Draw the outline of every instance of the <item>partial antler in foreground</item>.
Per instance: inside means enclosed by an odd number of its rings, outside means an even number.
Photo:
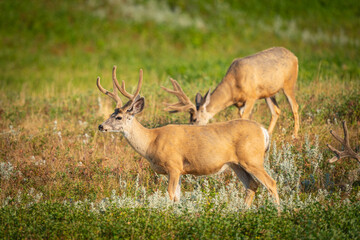
[[[356,159],[360,164],[360,155],[356,153],[356,152],[352,150],[349,142],[348,131],[345,120],[344,122],[343,120],[342,123],[344,131],[344,139],[341,139],[336,133],[331,130],[330,131],[330,132],[334,137],[337,140],[344,146],[344,151],[340,151],[331,146],[332,145],[327,144],[328,147],[336,156],[330,159],[329,162],[332,163],[333,163],[342,158],[348,157]]]

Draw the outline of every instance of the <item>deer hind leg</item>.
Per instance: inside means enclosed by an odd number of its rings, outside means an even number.
[[[239,107],[239,113],[241,117],[241,118],[248,119],[249,119],[251,112],[255,103],[256,99],[248,99],[240,109]]]
[[[270,177],[263,167],[263,165],[259,166],[260,165],[246,165],[248,166],[244,167],[245,171],[246,171],[251,174],[255,177],[266,187],[273,197],[275,201],[278,206],[280,205],[280,202],[276,186],[276,181]]]
[[[295,96],[294,89],[292,88],[284,88],[284,94],[285,94],[290,105],[294,116],[294,120],[295,124],[294,129],[294,135],[296,139],[298,135],[299,125],[299,120],[298,109],[298,105],[296,101]]]
[[[252,202],[255,195],[255,193],[258,187],[258,183],[254,180],[252,176],[245,171],[241,166],[236,164],[233,164],[230,166],[240,180],[244,185],[246,189],[246,193],[245,200],[246,208],[249,208]]]
[[[177,172],[170,172],[168,176],[168,192],[170,199],[176,202],[180,200],[180,199],[181,187],[180,189],[181,183],[180,174]]]
[[[279,107],[275,98],[275,96],[271,96],[273,97],[265,98],[265,100],[270,110],[272,115],[268,130],[269,134],[271,134],[273,130],[281,112],[280,108]]]

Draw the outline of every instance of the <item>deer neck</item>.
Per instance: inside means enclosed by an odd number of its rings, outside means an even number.
[[[212,92],[209,105],[206,108],[207,112],[213,116],[220,111],[233,104],[232,93],[231,89],[229,85],[223,82],[221,82],[213,92]]]
[[[134,150],[144,157],[146,158],[147,152],[150,145],[152,141],[152,137],[151,130],[146,128],[139,123],[134,117],[133,119],[129,120],[129,124],[123,129],[123,134],[126,139],[131,146],[132,146]]]

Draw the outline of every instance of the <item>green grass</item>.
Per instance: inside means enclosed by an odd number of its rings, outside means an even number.
[[[345,159],[331,165],[326,161],[333,156],[326,146],[328,142],[341,149],[329,133],[330,128],[342,134],[340,121],[347,120],[351,146],[359,153],[360,94],[360,40],[358,35],[360,4],[356,1],[176,1],[52,1],[9,1],[0,1],[0,68],[2,75],[0,90],[0,236],[7,238],[156,238],[281,238],[330,239],[357,238],[359,221],[359,165],[353,160]],[[222,193],[222,187],[239,193],[238,199],[243,198],[244,188],[228,171],[219,177],[188,178],[183,180],[182,192],[205,197],[201,200],[185,198],[180,205],[159,208],[166,197],[161,198],[154,209],[149,207],[150,195],[166,192],[167,180],[155,174],[147,162],[133,150],[121,135],[98,133],[97,127],[113,110],[114,104],[96,89],[95,78],[100,75],[103,87],[111,89],[111,67],[117,64],[119,80],[125,79],[128,89],[134,89],[140,68],[144,69],[144,82],[141,93],[146,98],[145,111],[137,119],[147,127],[156,127],[171,123],[188,123],[188,115],[184,113],[171,115],[163,111],[163,102],[172,102],[176,99],[160,89],[161,85],[170,87],[169,76],[177,79],[191,100],[199,90],[202,94],[219,83],[233,59],[249,55],[273,46],[285,46],[299,58],[299,74],[296,97],[299,104],[301,121],[299,139],[292,139],[293,123],[292,113],[282,93],[277,96],[282,112],[272,137],[272,147],[266,162],[279,183],[283,212],[279,218],[262,187],[254,200],[254,208],[241,213],[241,204],[232,211],[228,201],[216,203],[216,199],[232,192]],[[105,199],[112,198],[113,190],[117,190],[117,195],[125,197],[134,208],[113,206],[104,211],[91,211],[91,203],[98,210]],[[251,118],[265,126],[269,125],[270,113],[263,101],[257,101]],[[215,115],[214,122],[238,118],[237,109],[231,107]],[[184,211],[183,206],[197,206],[197,211]],[[78,200],[85,204],[76,208]]]
[[[98,213],[91,211],[87,205],[77,206],[48,203],[43,203],[24,208],[5,207],[0,210],[0,218],[2,222],[0,229],[3,237],[11,239],[26,238],[50,238],[54,239],[73,238],[79,239],[100,238],[159,239],[253,239],[257,238],[268,239],[357,239],[359,232],[358,226],[360,222],[358,215],[359,209],[359,203],[351,203],[343,205],[316,204],[310,205],[302,210],[285,210],[278,216],[276,209],[270,207],[266,207],[244,213],[238,212],[226,215],[219,214],[215,211],[207,211],[200,215],[196,215],[184,213],[180,215],[170,212],[139,208],[133,209],[123,208],[125,209],[114,208],[106,212]]]

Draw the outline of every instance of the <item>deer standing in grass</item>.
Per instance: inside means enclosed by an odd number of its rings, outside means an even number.
[[[230,66],[225,76],[221,82],[210,95],[210,89],[203,98],[198,92],[195,99],[196,104],[195,106],[182,90],[180,86],[175,80],[171,79],[174,89],[174,91],[164,87],[161,87],[168,92],[174,94],[178,97],[179,102],[174,104],[167,104],[166,110],[172,113],[176,112],[187,111],[190,113],[190,123],[197,125],[205,125],[218,112],[232,105],[238,106],[240,118],[248,119],[256,100],[264,98],[270,110],[272,115],[268,130],[271,135],[277,120],[281,112],[275,98],[275,94],[282,89],[292,109],[295,123],[294,130],[294,135],[296,138],[299,128],[299,124],[298,105],[295,98],[295,87],[298,74],[298,60],[296,56],[287,49],[280,47],[274,47],[244,58],[235,59]]]
[[[219,172],[229,167],[235,172],[246,188],[246,195],[245,200],[246,206],[250,206],[259,184],[254,177],[264,185],[274,197],[276,203],[279,204],[279,199],[276,187],[276,183],[266,172],[263,165],[265,153],[269,145],[269,136],[266,129],[262,128],[258,123],[247,120],[236,120],[220,123],[210,124],[205,126],[183,125],[169,125],[152,129],[145,128],[136,120],[135,115],[141,112],[144,107],[144,98],[139,96],[143,78],[143,74],[141,69],[138,85],[135,94],[131,94],[126,91],[124,80],[121,87],[116,78],[116,67],[113,67],[113,92],[106,91],[100,84],[100,77],[97,78],[97,85],[100,91],[116,101],[116,108],[113,115],[98,127],[101,132],[121,132],[132,147],[142,156],[148,160],[153,170],[159,174],[164,174],[168,176],[168,191],[170,199],[176,201],[180,200],[180,177],[185,174],[200,175],[207,175]],[[117,94],[117,89],[129,100],[124,106]]]

